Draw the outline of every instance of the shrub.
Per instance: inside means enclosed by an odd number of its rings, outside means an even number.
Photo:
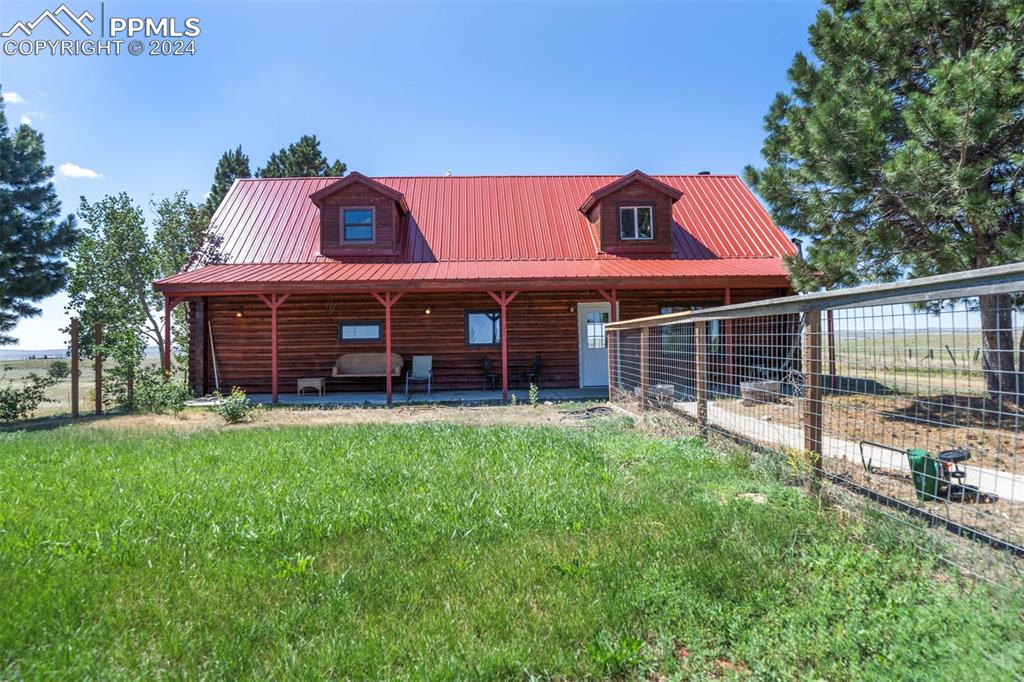
[[[48,368],[45,376],[41,376],[33,372],[27,375],[24,385],[16,386],[12,379],[8,379],[5,386],[0,389],[0,422],[11,422],[27,418],[32,415],[41,403],[54,401],[46,397],[45,391],[67,377],[70,373],[67,362],[61,361],[54,361]],[[5,367],[5,372],[11,368]]]
[[[143,368],[138,371],[135,379],[134,398],[134,408],[140,412],[155,413],[161,413],[170,412],[176,414],[180,413],[185,407],[185,403],[191,396],[189,389],[182,383],[173,379],[165,379],[162,371],[158,368]]]
[[[528,400],[530,405],[534,407],[538,406],[539,392],[539,388],[535,383],[530,383],[528,391]]]
[[[262,407],[251,402],[248,398],[244,390],[234,386],[229,395],[225,396],[215,392],[214,397],[219,399],[213,410],[224,419],[227,424],[234,424],[257,419],[261,413]]]

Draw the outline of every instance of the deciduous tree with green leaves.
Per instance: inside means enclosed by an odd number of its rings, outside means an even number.
[[[261,178],[339,176],[343,175],[347,169],[346,164],[337,159],[331,164],[321,151],[319,141],[315,135],[304,135],[298,141],[272,154],[264,167],[256,173]]]
[[[814,56],[797,54],[789,71],[791,91],[777,95],[765,119],[764,169],[747,168],[747,178],[769,205],[776,222],[794,234],[810,237],[806,261],[789,259],[794,285],[800,290],[962,271],[1024,259],[1024,6],[1019,1],[953,2],[937,0],[829,0],[819,13],[808,37]],[[983,362],[988,390],[992,396],[1014,395],[1024,366],[1024,348],[1016,368],[1009,296],[981,296],[979,306],[983,323]]]
[[[171,197],[151,204],[155,215],[152,238],[148,233],[143,210],[125,193],[106,197],[93,204],[82,198],[79,214],[85,226],[72,255],[71,275],[68,286],[69,307],[83,322],[80,345],[86,357],[101,355],[115,360],[114,374],[128,387],[134,381],[147,345],[154,344],[163,355],[169,342],[175,342],[179,348],[187,347],[187,333],[184,329],[184,312],[179,310],[169,339],[163,323],[163,300],[152,288],[153,281],[177,272],[220,261],[219,240],[212,234],[203,207],[189,203],[187,192],[180,192]],[[103,342],[96,348],[91,331],[97,323],[103,327]],[[127,403],[133,402],[130,391],[126,389],[120,392]]]
[[[0,345],[12,343],[16,340],[9,334],[20,318],[37,315],[41,312],[34,303],[61,290],[66,280],[66,264],[64,253],[74,243],[76,231],[73,217],[60,218],[61,206],[52,183],[53,167],[45,164],[43,136],[26,124],[20,125],[12,134],[7,123],[2,97],[0,95]]]

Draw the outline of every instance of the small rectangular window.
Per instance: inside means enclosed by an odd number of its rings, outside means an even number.
[[[499,311],[486,311],[484,312],[466,312],[466,340],[468,346],[488,346],[501,345],[501,315]]]
[[[653,206],[625,206],[619,208],[620,222],[620,237],[624,240],[648,240],[653,239]]]
[[[343,241],[348,242],[374,242],[374,209],[370,207],[361,207],[359,208],[342,208]]]
[[[339,324],[338,340],[343,341],[379,341],[382,337],[381,331],[382,327],[381,322],[343,322]]]

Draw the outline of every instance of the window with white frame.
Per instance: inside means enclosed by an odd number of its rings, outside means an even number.
[[[358,207],[356,208],[342,208],[342,237],[344,242],[374,242],[374,207]]]
[[[623,206],[619,208],[620,232],[620,238],[624,240],[649,240],[654,238],[653,231],[653,206]]]
[[[381,329],[381,323],[373,321],[368,322],[364,321],[357,322],[341,322],[339,326],[338,339],[341,341],[378,341],[382,338]]]

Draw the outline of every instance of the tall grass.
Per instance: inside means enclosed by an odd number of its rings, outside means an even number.
[[[894,537],[838,520],[796,491],[755,474],[740,460],[718,457],[695,442],[657,440],[615,426],[583,429],[368,425],[348,427],[225,430],[193,433],[103,434],[82,429],[0,435],[0,677],[301,676],[489,678],[742,674],[776,677],[876,678],[893,676],[924,679],[1010,675],[1020,671],[1023,646],[1018,597],[1006,595],[998,608],[985,588],[968,588]]]

